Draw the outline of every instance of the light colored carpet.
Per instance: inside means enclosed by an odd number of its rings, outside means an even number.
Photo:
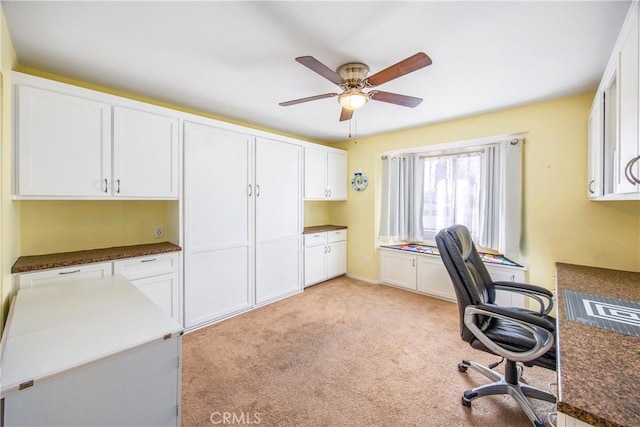
[[[530,422],[511,398],[506,396],[486,397],[474,401],[471,408],[462,407],[460,401],[463,390],[489,382],[483,375],[471,370],[465,374],[458,372],[457,365],[464,358],[488,365],[500,358],[473,349],[460,339],[457,306],[452,303],[381,285],[372,285],[341,277],[306,289],[303,293],[185,335],[183,341],[182,400],[182,426],[230,425],[291,426],[530,426]],[[523,377],[528,383],[544,388],[555,381],[555,372],[536,367],[526,369]],[[555,409],[549,402],[535,402],[536,412],[545,419]],[[504,363],[495,370],[503,371]]]

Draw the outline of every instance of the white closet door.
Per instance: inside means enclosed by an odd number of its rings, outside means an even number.
[[[189,327],[204,323],[252,307],[251,278],[253,274],[252,243],[252,210],[251,162],[252,136],[236,133],[198,124],[185,123],[185,326]]]
[[[256,142],[256,260],[256,305],[302,290],[301,259],[302,248],[301,241],[301,209],[302,191],[301,180],[302,148],[296,145],[260,138]]]

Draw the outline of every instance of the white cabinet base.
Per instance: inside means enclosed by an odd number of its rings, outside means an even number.
[[[77,370],[50,381],[16,393],[5,398],[4,426],[77,426],[100,425],[137,426],[143,425],[166,426],[179,426],[180,368],[181,336],[162,341],[137,350],[125,353]]]

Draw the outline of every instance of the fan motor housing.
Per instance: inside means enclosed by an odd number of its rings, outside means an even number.
[[[349,63],[339,66],[336,72],[347,82],[362,81],[367,77],[369,70],[367,65],[360,63]]]

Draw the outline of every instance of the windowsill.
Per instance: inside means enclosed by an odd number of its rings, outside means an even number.
[[[438,256],[439,258],[439,252],[437,247],[432,245],[409,243],[402,244],[379,244],[379,248],[398,250],[408,252],[425,255]],[[524,268],[524,266],[509,259],[500,254],[496,254],[484,252],[479,252],[480,257],[484,263],[492,265],[498,265],[507,267]]]

